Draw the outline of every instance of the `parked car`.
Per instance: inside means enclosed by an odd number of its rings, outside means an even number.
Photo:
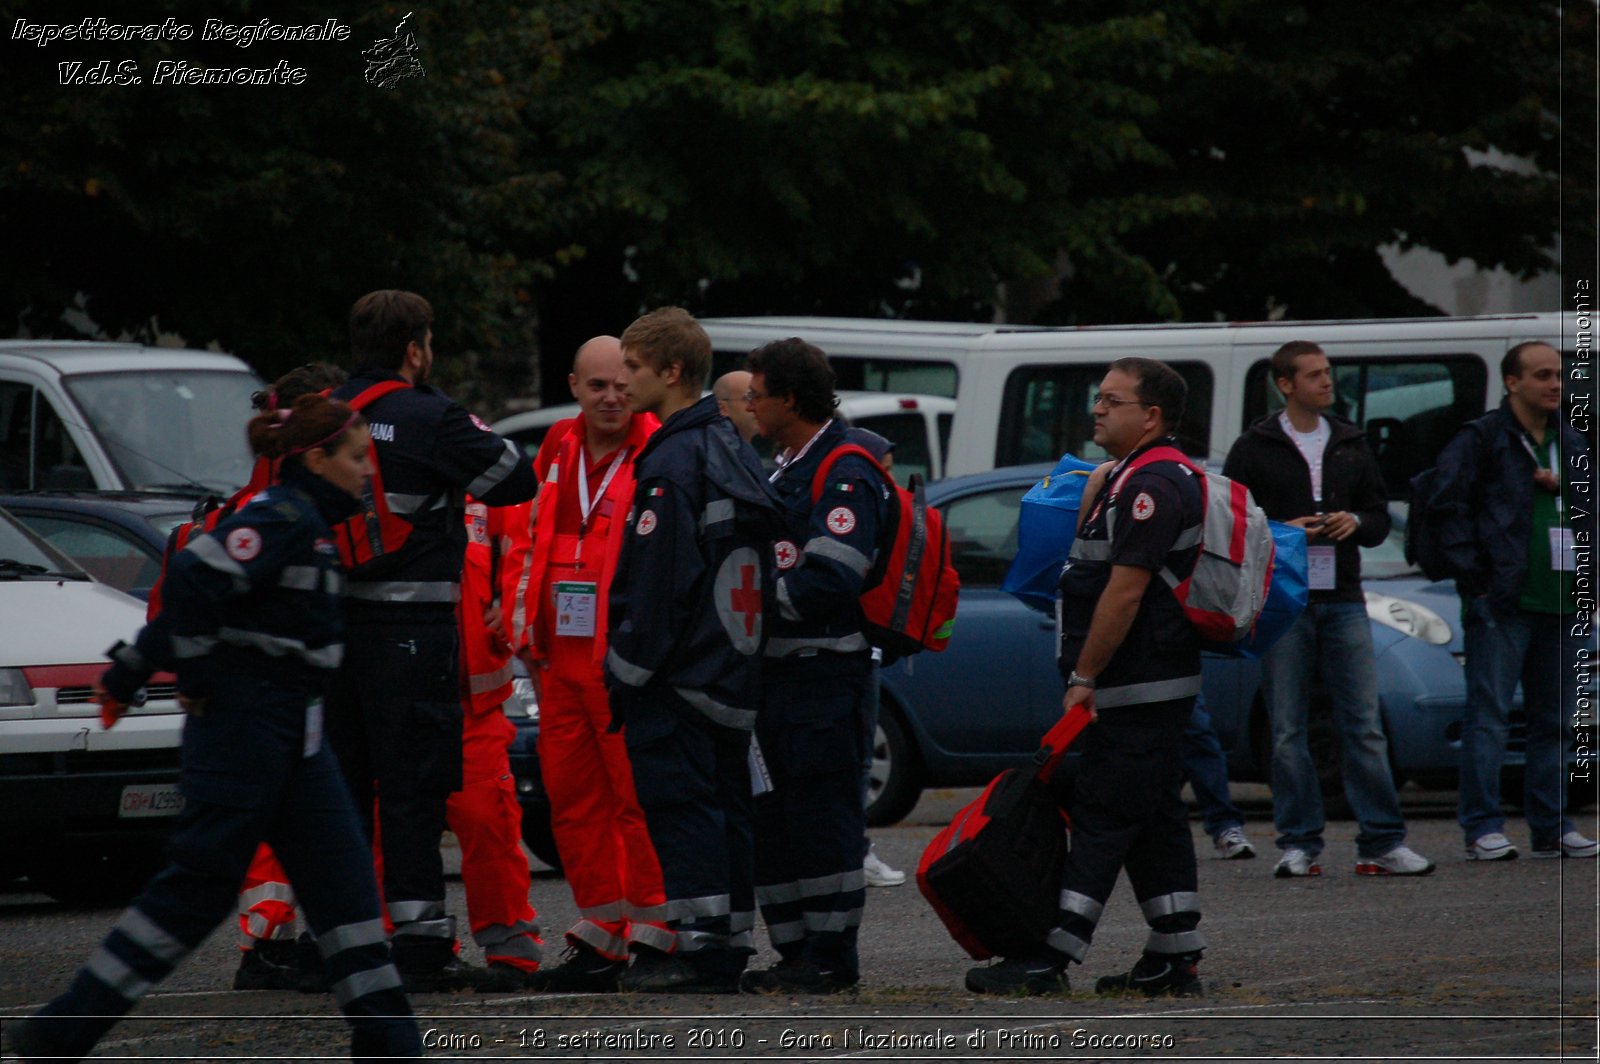
[[[246,482],[253,462],[242,427],[252,412],[250,396],[264,385],[245,363],[231,355],[118,343],[0,340],[0,491],[59,489],[145,490],[164,488],[196,493],[228,494]]]
[[[943,511],[962,585],[954,635],[944,653],[924,653],[883,667],[882,712],[875,744],[868,818],[871,824],[894,823],[911,810],[924,787],[974,785],[1026,760],[1061,711],[1062,681],[1055,662],[1055,619],[999,590],[1017,546],[1021,496],[1052,467],[1034,464],[944,480],[928,487],[929,502]],[[1380,702],[1393,774],[1426,787],[1453,788],[1459,763],[1465,694],[1459,600],[1452,582],[1430,582],[1404,561],[1398,529],[1385,544],[1364,552],[1365,592],[1375,651]],[[1260,691],[1260,662],[1206,653],[1203,668],[1204,693],[1234,780],[1265,780],[1270,773],[1270,729]],[[1337,745],[1324,699],[1314,694],[1310,742],[1331,812],[1337,813],[1344,802]],[[1519,800],[1524,750],[1519,694],[1512,716],[1505,784],[1507,800]]]
[[[196,503],[194,496],[159,493],[77,491],[0,495],[0,506],[102,583],[145,601],[159,573],[165,544],[172,530],[190,518]]]
[[[839,391],[838,415],[850,424],[874,431],[895,443],[895,474],[904,484],[914,472],[931,481],[943,475],[956,400],[941,396],[861,391]],[[530,456],[536,454],[546,432],[559,420],[576,416],[579,405],[571,403],[544,407],[511,415],[492,424],[493,431],[518,443]]]
[[[102,582],[145,601],[159,569],[165,543],[172,529],[190,517],[195,500],[191,497],[152,493],[43,492],[0,496],[0,507]],[[516,695],[506,706],[506,714],[517,730],[509,754],[522,814],[524,841],[538,859],[559,870],[560,863],[550,826],[550,805],[542,784],[537,753],[538,709],[531,685],[519,662],[517,666]],[[136,623],[116,636],[125,639],[139,627]]]
[[[105,903],[124,901],[163,864],[164,839],[182,804],[177,781],[183,714],[176,702],[172,676],[159,673],[146,689],[147,699],[110,730],[102,729],[90,688],[107,665],[106,651],[116,640],[131,637],[145,621],[141,603],[102,584],[0,509],[0,844],[11,872],[26,875],[36,888],[66,902]]]

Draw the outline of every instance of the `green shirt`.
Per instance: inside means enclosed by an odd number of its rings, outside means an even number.
[[[1536,485],[1533,489],[1533,509],[1527,557],[1528,567],[1519,603],[1520,609],[1542,613],[1559,613],[1572,611],[1572,571],[1568,569],[1558,571],[1552,568],[1551,529],[1566,527],[1559,497]],[[1562,468],[1557,441],[1557,433],[1553,425],[1547,432],[1545,443],[1531,449],[1539,468],[1557,470]],[[1570,549],[1566,565],[1571,564]]]

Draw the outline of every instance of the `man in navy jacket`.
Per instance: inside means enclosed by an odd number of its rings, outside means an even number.
[[[1463,723],[1458,815],[1470,860],[1507,860],[1518,855],[1504,831],[1499,787],[1513,693],[1520,678],[1526,727],[1524,799],[1533,857],[1595,858],[1600,846],[1580,833],[1565,813],[1567,726],[1579,720],[1576,698],[1593,635],[1573,593],[1577,547],[1592,550],[1593,510],[1592,482],[1589,442],[1561,417],[1562,364],[1559,354],[1545,343],[1531,342],[1512,347],[1501,364],[1506,396],[1499,408],[1467,424],[1440,454],[1435,494],[1428,504],[1462,596],[1465,631],[1467,702]]]

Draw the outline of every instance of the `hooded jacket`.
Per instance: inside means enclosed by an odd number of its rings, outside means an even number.
[[[1362,430],[1351,422],[1324,414],[1330,431],[1322,459],[1322,512],[1349,511],[1360,520],[1354,534],[1336,544],[1336,587],[1310,592],[1310,603],[1363,602],[1359,548],[1382,544],[1391,528],[1386,492],[1381,473]],[[1223,474],[1245,485],[1270,519],[1283,522],[1320,512],[1312,492],[1310,471],[1296,444],[1285,433],[1275,412],[1256,421],[1233,445],[1224,464]],[[1311,546],[1324,545],[1329,541],[1313,538]]]
[[[606,685],[639,689],[666,688],[717,724],[750,731],[760,699],[760,670],[772,593],[772,534],[776,526],[776,507],[755,454],[709,396],[674,414],[653,434],[636,460],[634,499],[609,596],[608,651],[605,660]]]

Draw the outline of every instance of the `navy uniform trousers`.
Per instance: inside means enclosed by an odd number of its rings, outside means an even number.
[[[169,866],[155,877],[124,914],[69,987],[39,1013],[39,1035],[59,1056],[81,1056],[124,1014],[236,910],[239,885],[261,840],[269,843],[287,871],[322,954],[332,992],[353,1027],[352,1049],[355,1057],[421,1056],[419,1035],[390,954],[379,905],[372,860],[336,760],[324,743],[312,757],[304,757],[307,696],[245,675],[236,675],[200,716],[186,720],[180,781],[186,800],[168,844]]]
[[[624,735],[638,800],[661,867],[666,904],[664,913],[650,913],[644,918],[663,918],[676,934],[676,951],[692,961],[703,978],[737,977],[753,953],[754,899],[749,732],[715,723],[671,691],[655,686],[638,689],[617,685],[610,690],[613,715],[624,722]]]
[[[345,659],[329,693],[329,733],[368,838],[373,837],[374,797],[377,801],[384,878],[383,890],[402,967],[435,968],[454,956],[455,927],[446,913],[444,871],[439,844],[446,828],[446,799],[463,785],[463,717],[459,668],[459,632],[452,612],[405,621],[375,620],[359,614],[347,620]]]
[[[865,900],[862,845],[866,828],[860,778],[865,755],[864,700],[872,664],[869,655],[820,653],[809,657],[768,660],[763,671],[764,701],[757,718],[756,735],[774,785],[755,799],[757,898],[774,947],[785,960],[807,960],[850,981],[860,977],[857,941]]]
[[[1123,867],[1150,930],[1144,950],[1156,954],[1185,954],[1205,947],[1199,924],[1196,859],[1181,790],[1183,783],[1183,731],[1193,710],[1193,697],[1100,711],[1098,721],[1085,730],[1076,745],[1082,755],[1071,800],[1072,842],[1063,870],[1060,923],[1048,936],[1049,946],[1081,964],[1107,900]]]

